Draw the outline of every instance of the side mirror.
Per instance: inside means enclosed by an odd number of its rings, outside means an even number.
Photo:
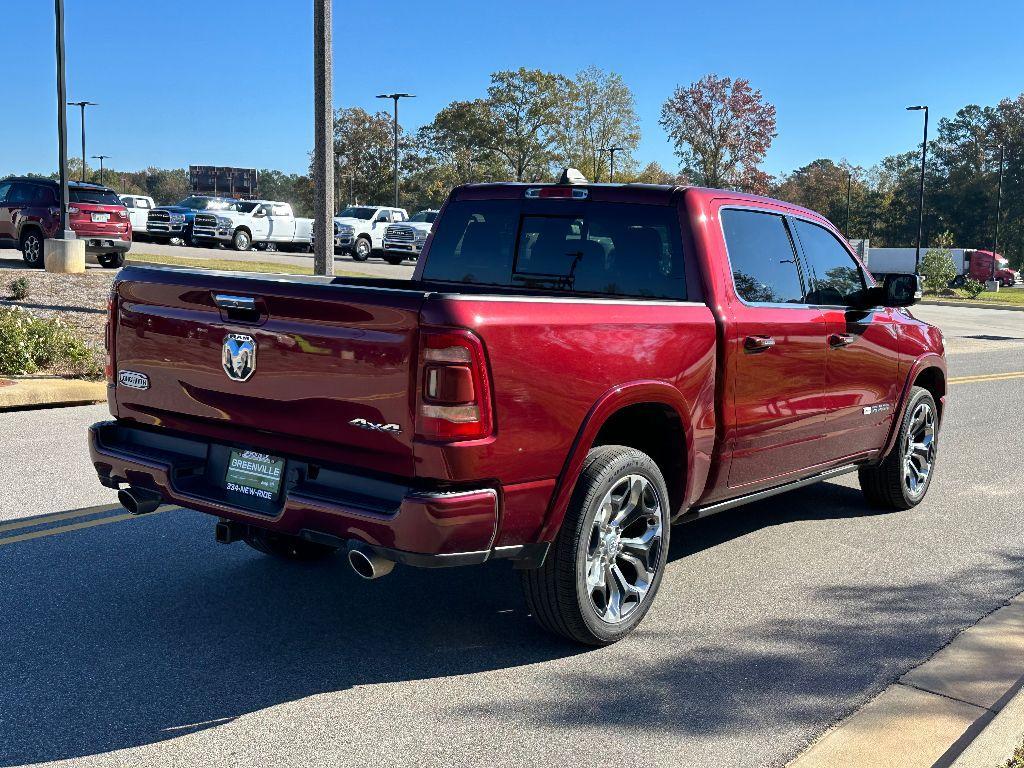
[[[922,289],[919,275],[914,274],[891,274],[886,276],[883,284],[869,287],[857,292],[852,303],[855,308],[865,310],[877,307],[906,307],[917,303],[922,296]]]
[[[254,214],[254,217],[259,218],[264,217],[268,216],[267,215],[266,211],[262,209],[258,209]]]

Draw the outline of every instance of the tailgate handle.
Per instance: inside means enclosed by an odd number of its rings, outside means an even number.
[[[215,303],[229,319],[250,322],[257,322],[261,317],[254,298],[241,296],[222,294],[217,294],[213,297]]]

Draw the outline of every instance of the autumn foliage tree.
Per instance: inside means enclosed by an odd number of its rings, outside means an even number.
[[[748,80],[740,78],[734,79],[710,74],[686,87],[678,87],[662,107],[660,123],[673,141],[683,172],[697,183],[706,186],[732,188],[761,193],[768,191],[772,178],[759,168],[776,134],[776,108],[764,100],[760,91],[752,88]]]

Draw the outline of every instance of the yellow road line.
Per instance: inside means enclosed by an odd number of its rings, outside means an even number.
[[[988,381],[1000,381],[1020,378],[1024,378],[1024,371],[1013,372],[989,374],[970,376],[954,377],[949,379],[949,384],[955,384],[972,383]]]
[[[13,522],[0,524],[0,532],[20,529],[55,522],[78,518],[115,510],[122,507],[118,504],[112,505],[102,505],[57,513],[46,514],[28,518],[23,518]]]
[[[137,517],[126,513],[126,514],[104,517],[82,522],[18,535],[4,538],[0,538],[0,546],[74,531],[107,524],[125,521]],[[159,512],[147,514],[159,514]]]

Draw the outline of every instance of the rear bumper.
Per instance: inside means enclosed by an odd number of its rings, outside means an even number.
[[[78,239],[84,241],[87,253],[95,254],[118,253],[123,253],[129,251],[133,242],[129,240],[100,236],[90,236],[86,234],[78,234]]]
[[[89,432],[90,456],[102,484],[114,488],[126,484],[158,492],[164,501],[253,527],[262,528],[341,547],[356,541],[368,545],[384,557],[409,565],[432,567],[481,563],[494,558],[518,559],[528,566],[539,564],[547,550],[546,543],[494,547],[499,518],[499,492],[493,488],[447,490],[417,488],[347,473],[342,470],[317,466],[300,458],[287,457],[282,489],[276,501],[268,503],[235,498],[222,486],[231,447],[160,430],[150,430],[110,421],[93,425]]]

